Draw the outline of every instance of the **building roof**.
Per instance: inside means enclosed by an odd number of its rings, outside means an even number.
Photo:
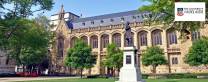
[[[96,20],[100,20],[110,18],[120,17],[125,16],[138,14],[139,12],[137,10],[133,10],[131,11],[122,12],[116,13],[108,14],[96,16],[83,18],[80,18],[73,21],[74,23],[81,22],[89,21]]]
[[[68,27],[71,28],[76,29],[83,28],[87,28],[91,27],[90,28],[99,26],[103,26],[114,25],[121,24],[127,22],[127,21],[131,23],[134,22],[142,22],[143,20],[142,15],[146,12],[138,12],[137,10],[134,10],[130,11],[116,13],[108,14],[96,16],[83,18],[78,18],[73,20],[67,21]]]

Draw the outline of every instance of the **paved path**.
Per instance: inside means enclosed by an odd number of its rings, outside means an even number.
[[[77,77],[7,77],[5,78],[0,78],[0,82],[7,82],[20,81],[24,81],[37,80],[42,80],[55,79],[61,79],[74,78],[79,78]]]

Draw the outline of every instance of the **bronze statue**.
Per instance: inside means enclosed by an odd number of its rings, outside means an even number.
[[[131,23],[127,22],[126,21],[125,28],[125,34],[126,46],[129,47],[133,46],[132,36],[131,31],[131,27],[128,25]]]

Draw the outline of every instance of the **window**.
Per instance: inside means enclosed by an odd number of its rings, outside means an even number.
[[[124,17],[123,18],[122,16],[121,21],[124,21]]]
[[[193,31],[191,35],[192,39],[192,41],[198,40],[200,37],[200,32],[198,31]]]
[[[136,17],[134,16],[131,17],[134,19],[136,19]]]
[[[88,43],[88,37],[86,36],[84,36],[80,38],[86,43],[87,45]]]
[[[154,30],[152,33],[152,44],[155,45],[162,45],[162,39],[161,34],[161,30]]]
[[[140,18],[140,16],[137,16],[137,18]]]
[[[77,39],[78,38],[75,37],[71,38],[70,45],[71,48],[74,47],[75,44]]]
[[[102,21],[101,19],[101,23],[104,23],[103,19]]]
[[[177,36],[175,31],[170,32],[172,31],[168,32],[167,37],[168,35],[168,44],[177,44]]]
[[[91,21],[91,24],[94,24],[94,21]]]
[[[114,19],[110,19],[111,22],[114,22]]]
[[[105,34],[106,35],[102,35],[101,40],[101,42],[102,48],[106,48],[109,43],[109,36]]]
[[[172,65],[174,65],[178,64],[178,58],[177,57],[173,57],[172,60]]]
[[[58,40],[57,45],[58,43],[57,48],[58,50],[57,53],[58,51],[57,56],[58,58],[63,57],[64,51],[64,38],[60,36],[59,35]]]
[[[98,48],[98,37],[94,35],[94,36],[91,37],[91,47],[94,48]]]
[[[85,23],[83,21],[82,25],[85,26]]]
[[[114,33],[112,37],[113,37],[112,41],[113,39],[113,43],[115,43],[117,47],[121,47],[121,34],[117,33],[115,35]]]
[[[139,34],[139,40],[138,38],[139,42],[139,46],[147,46],[147,32],[145,31],[141,31]]]

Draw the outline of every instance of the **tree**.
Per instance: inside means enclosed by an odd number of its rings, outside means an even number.
[[[190,48],[188,53],[185,57],[185,62],[190,65],[192,66],[196,66],[203,65],[207,67],[208,67],[208,39],[207,37],[203,37],[193,43],[192,47]]]
[[[157,66],[167,64],[167,59],[166,61],[162,48],[161,50],[158,46],[154,46],[152,47],[148,47],[144,54],[142,56],[142,64],[146,66],[152,66],[153,70],[154,75],[156,72],[156,70]]]
[[[35,18],[34,21],[39,24],[39,25],[44,27],[46,30],[51,30],[49,29],[53,26],[50,24],[50,20],[45,16],[39,14],[38,17]]]
[[[175,0],[144,0],[142,1],[146,1],[150,3],[150,4],[143,6],[140,8],[139,7],[139,11],[143,12],[147,11],[145,12],[151,12],[149,13],[148,14],[143,16],[144,20],[149,26],[155,23],[156,21],[157,23],[155,24],[163,24],[166,26],[164,27],[169,27],[174,28],[179,31],[181,32],[181,38],[186,39],[187,35],[190,34],[190,31],[194,31],[200,28],[204,27],[203,22],[189,22],[187,21],[183,22],[185,21],[181,22],[183,21],[177,22],[179,21],[174,21],[175,16],[174,18],[175,13],[174,12],[174,8]],[[204,2],[208,3],[208,0],[179,0],[182,2]],[[208,11],[205,12],[208,13]]]
[[[92,51],[90,47],[84,42],[82,40],[78,39],[75,44],[73,48],[69,48],[68,51],[67,55],[65,59],[65,65],[68,66],[80,69],[81,79],[82,77],[82,73],[85,68],[87,69],[93,67],[93,66],[96,62],[96,59],[94,55],[92,55]]]
[[[4,15],[8,18],[23,17],[27,17],[33,15],[33,13],[41,11],[45,11],[45,10],[47,11],[52,9],[54,2],[53,4],[53,0],[2,0],[2,2],[4,2],[1,7],[3,8],[4,12],[8,12]],[[5,7],[4,3],[5,4],[8,4],[12,7]]]
[[[119,71],[123,64],[123,52],[117,47],[116,46],[113,42],[112,44],[109,44],[107,48],[107,56],[106,56],[104,61],[103,62],[104,66],[109,67],[107,68],[112,68],[114,73],[113,72],[113,76],[115,73],[115,69],[117,69]]]
[[[15,59],[17,64],[19,65],[23,65],[28,66],[28,65],[40,63],[44,59],[46,54],[48,51],[48,47],[50,36],[50,32],[46,30],[45,29],[44,27],[33,20],[27,19],[27,17],[31,16],[37,11],[42,11],[49,10],[51,9],[53,4],[53,0],[0,0],[0,10],[2,10],[2,12],[0,12],[0,50],[4,51],[8,54],[7,61],[11,58]],[[5,7],[5,5],[9,5],[12,7]],[[3,15],[5,17],[1,18]],[[39,10],[34,10],[34,9],[38,9]]]
[[[50,37],[50,32],[46,31],[43,27],[40,26],[32,20],[24,19],[19,19],[14,21],[17,23],[12,23],[11,21],[11,24],[16,24],[14,25],[20,26],[21,24],[21,28],[18,28],[18,30],[14,32],[16,34],[12,36],[7,40],[5,41],[1,38],[0,42],[0,44],[6,46],[6,49],[4,50],[8,51],[8,60],[11,58],[16,60],[17,65],[21,65],[26,66],[30,65],[37,64],[41,63],[46,57],[47,51],[48,53],[48,48]],[[1,36],[2,37],[5,38],[7,37],[2,35],[4,35],[6,34],[1,34]],[[4,23],[5,26],[10,23]],[[1,31],[0,33],[3,33],[5,33]],[[6,20],[5,22],[7,22]]]

